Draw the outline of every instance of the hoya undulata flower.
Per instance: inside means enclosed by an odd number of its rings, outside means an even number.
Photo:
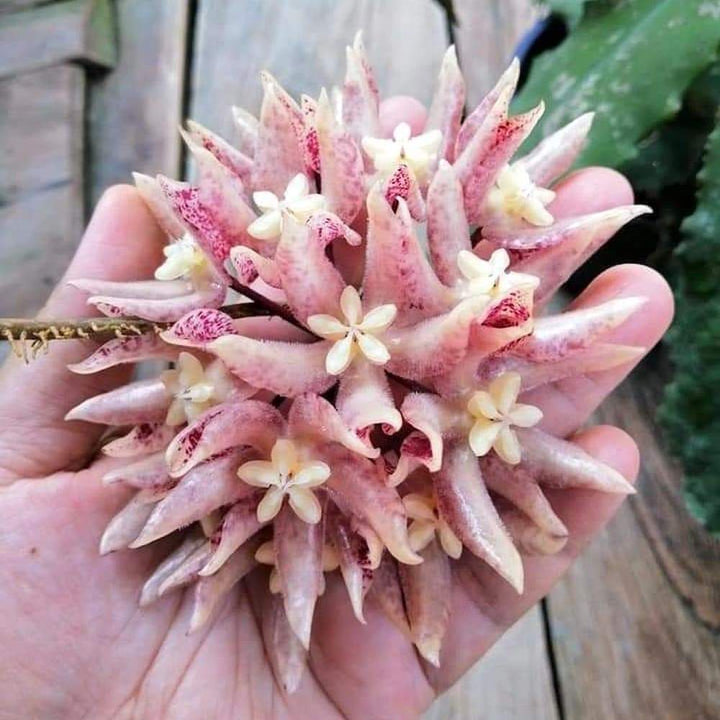
[[[425,129],[415,136],[401,123],[390,138],[380,136],[377,87],[359,36],[347,51],[348,69],[341,89],[295,101],[268,72],[262,74],[264,95],[258,118],[234,108],[239,134],[238,147],[191,121],[183,135],[199,168],[195,184],[136,175],[137,186],[169,239],[164,261],[152,279],[118,284],[89,279],[74,283],[91,294],[88,301],[105,313],[173,323],[163,334],[113,339],[72,370],[83,374],[152,358],[175,362],[173,370],[82,402],[67,417],[126,429],[103,449],[127,462],[103,479],[135,488],[135,495],[110,523],[102,539],[102,553],[146,545],[174,533],[184,537],[138,592],[143,605],[185,585],[196,587],[192,630],[211,620],[223,597],[256,566],[272,566],[268,590],[280,595],[266,643],[279,683],[294,691],[310,639],[314,609],[328,571],[341,574],[354,614],[362,623],[364,594],[393,577],[405,601],[386,604],[394,622],[408,627],[420,654],[437,665],[448,620],[452,568],[470,554],[485,561],[520,593],[523,589],[522,552],[558,552],[568,532],[543,492],[546,486],[629,494],[631,487],[619,474],[570,443],[540,430],[541,410],[523,401],[523,393],[547,383],[612,368],[637,356],[641,349],[608,343],[607,335],[643,306],[643,298],[618,299],[580,310],[541,316],[536,312],[581,263],[628,221],[649,209],[632,205],[583,216],[554,218],[552,186],[572,165],[591,126],[589,114],[560,130],[522,159],[513,158],[543,112],[542,105],[520,116],[508,114],[519,71],[514,61],[482,103],[462,120],[464,82],[451,48],[444,60]],[[221,310],[231,286],[282,317],[235,319]]]

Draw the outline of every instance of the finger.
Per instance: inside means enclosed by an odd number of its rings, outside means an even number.
[[[632,204],[634,199],[632,187],[627,179],[620,173],[612,169],[603,167],[588,167],[572,173],[553,188],[558,195],[547,208],[556,219],[602,211],[618,206]]]
[[[65,422],[63,418],[70,409],[88,397],[108,390],[126,381],[131,371],[126,368],[115,368],[97,375],[77,376],[67,370],[67,365],[78,361],[92,352],[96,344],[84,341],[56,341],[50,343],[49,353],[26,365],[17,358],[10,358],[0,373],[0,464],[14,475],[36,476],[81,464],[101,432],[99,426],[78,422]],[[48,319],[65,319],[98,314],[86,305],[85,294],[67,284],[68,280],[86,277],[111,280],[128,280],[148,277],[159,263],[163,236],[138,192],[131,186],[116,186],[107,191],[100,201],[68,270],[40,313],[40,317]]]
[[[591,307],[616,298],[629,297],[645,297],[648,302],[621,325],[603,337],[600,341],[642,347],[649,351],[662,337],[671,323],[674,309],[674,304],[672,292],[665,279],[652,269],[639,265],[621,265],[609,269],[596,278],[571,306],[572,309]],[[608,394],[612,392],[643,358],[639,358],[608,370],[569,378],[537,388],[523,395],[523,401],[538,406],[543,410],[544,417],[540,427],[558,436],[565,436],[575,431],[586,421]]]
[[[496,642],[503,633],[540,599],[546,595],[588,543],[606,526],[624,500],[623,496],[584,490],[558,490],[546,492],[554,508],[569,530],[569,542],[558,555],[524,557],[525,591],[520,596],[484,562],[465,553],[456,568],[452,602],[451,623],[444,641],[440,669],[429,671],[429,679],[438,693],[450,686]],[[639,468],[639,454],[634,441],[622,430],[608,426],[597,426],[583,433],[575,439],[583,449],[620,472],[630,481],[635,481]]]
[[[391,137],[397,125],[404,122],[410,125],[412,135],[420,134],[424,129],[427,117],[427,112],[423,104],[415,98],[410,96],[394,96],[381,101],[379,108],[379,115],[381,134],[385,137]]]

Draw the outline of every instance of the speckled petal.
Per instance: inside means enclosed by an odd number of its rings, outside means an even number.
[[[162,422],[157,423],[142,423],[136,426],[125,435],[110,441],[103,446],[102,452],[111,457],[121,457],[128,458],[140,456],[160,450],[164,450],[176,433],[178,429],[167,426]]]
[[[377,85],[367,58],[360,32],[355,37],[352,47],[346,47],[347,70],[342,91],[342,118],[345,125],[358,142],[364,137],[380,137],[378,111],[379,102]]]
[[[266,283],[274,288],[282,288],[282,280],[275,260],[267,258],[250,248],[243,246],[235,246],[230,253],[230,260],[240,282],[245,286],[249,286],[259,277]]]
[[[168,236],[173,239],[179,239],[185,234],[186,228],[168,203],[158,182],[155,178],[135,172],[133,176],[137,189],[158,223]]]
[[[456,142],[465,103],[465,84],[458,63],[455,47],[451,45],[445,53],[440,70],[438,81],[428,114],[425,130],[437,129],[442,132],[442,142],[437,156],[453,163]]]
[[[185,138],[189,145],[194,144],[203,147],[208,151],[224,166],[238,176],[245,186],[249,185],[253,166],[252,158],[247,156],[224,139],[195,121],[187,120],[187,130]]]
[[[133,363],[150,359],[173,360],[177,357],[178,350],[162,341],[155,333],[111,339],[102,345],[88,357],[82,361],[68,366],[71,371],[78,374],[89,374],[101,371],[122,364]]]

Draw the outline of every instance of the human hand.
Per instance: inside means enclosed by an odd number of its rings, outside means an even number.
[[[146,608],[137,608],[138,593],[145,579],[170,547],[171,539],[139,550],[99,557],[96,546],[108,520],[127,499],[126,489],[103,486],[99,479],[119,461],[93,458],[99,436],[96,425],[63,421],[66,412],[86,398],[127,382],[127,371],[118,367],[94,376],[72,376],[65,366],[88,355],[86,344],[70,341],[53,344],[50,353],[27,366],[10,359],[0,374],[0,526],[0,712],[8,717],[77,718],[363,718],[416,718],[442,690],[453,684],[531,605],[545,595],[595,533],[608,522],[623,498],[579,489],[547,493],[571,535],[565,550],[551,557],[525,557],[525,593],[520,596],[481,561],[466,553],[454,567],[453,608],[438,671],[420,660],[411,644],[369,599],[364,627],[355,620],[340,580],[331,576],[316,609],[308,672],[296,694],[286,697],[277,688],[263,646],[262,624],[272,610],[265,573],[252,573],[211,624],[191,636],[186,634],[191,608],[190,594],[175,593]],[[148,275],[159,262],[164,238],[135,190],[124,186],[111,189],[101,201],[65,279],[85,277],[121,280]],[[641,266],[619,266],[604,273],[574,303],[585,307],[619,296],[649,297],[647,308],[612,333],[612,342],[650,347],[663,335],[672,315],[672,296],[663,278]],[[530,393],[545,414],[545,429],[561,435],[572,435],[632,367],[628,366],[560,382]],[[631,202],[631,190],[624,178],[609,170],[587,169],[562,182],[552,210],[556,216],[585,213]],[[596,427],[575,436],[579,445],[632,480],[638,470],[638,452],[633,440],[618,428]],[[45,318],[87,315],[83,295],[62,282],[43,311]]]

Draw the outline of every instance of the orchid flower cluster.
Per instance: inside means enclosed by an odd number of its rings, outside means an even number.
[[[67,418],[112,426],[103,452],[124,461],[103,479],[135,489],[132,500],[112,519],[101,540],[101,553],[141,547],[176,533],[178,544],[141,588],[142,606],[186,585],[195,588],[194,630],[210,620],[236,585],[257,566],[265,566],[275,611],[264,633],[277,679],[289,693],[298,687],[311,639],[313,612],[329,573],[339,572],[357,621],[364,622],[364,602],[371,597],[412,640],[423,658],[438,665],[449,614],[451,567],[467,553],[480,558],[519,592],[523,590],[522,554],[558,552],[569,534],[544,493],[544,488],[585,488],[614,493],[633,492],[622,476],[572,444],[540,430],[541,409],[523,402],[523,393],[548,383],[621,365],[638,356],[643,349],[604,342],[602,337],[643,306],[643,298],[623,299],[551,316],[538,313],[572,272],[622,226],[649,208],[634,205],[560,220],[552,216],[553,185],[572,165],[590,128],[592,115],[584,115],[547,138],[522,159],[512,159],[543,113],[543,105],[513,117],[508,108],[519,77],[514,61],[480,105],[464,117],[464,82],[452,48],[445,54],[425,129],[417,136],[402,122],[388,139],[379,130],[377,87],[359,35],[349,50],[343,87],[295,102],[267,72],[259,119],[236,108],[237,147],[192,121],[182,133],[199,169],[196,183],[136,175],[136,185],[168,238],[164,261],[153,278],[118,284],[90,279],[75,282],[102,313],[168,323],[165,332],[110,340],[72,370],[83,374],[150,359],[172,361],[174,369],[90,399],[72,410]],[[243,303],[243,292],[284,314],[234,319],[221,309],[231,296]]]

